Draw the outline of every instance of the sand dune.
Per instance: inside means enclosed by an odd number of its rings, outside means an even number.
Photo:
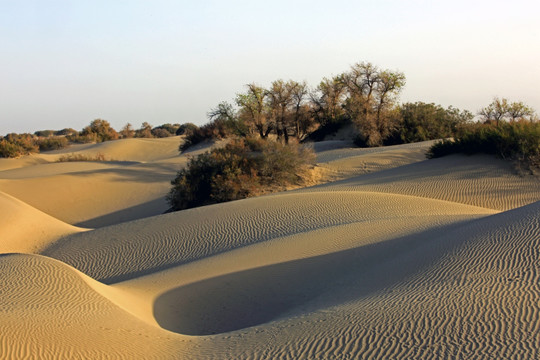
[[[42,211],[70,224],[94,228],[159,214],[165,212],[168,207],[164,198],[170,187],[170,181],[181,166],[186,163],[186,158],[178,156],[179,137],[159,139],[128,139],[90,145],[76,145],[71,148],[39,155],[48,162],[29,167],[25,166],[0,172],[0,189]],[[118,160],[113,162],[89,162],[57,163],[53,162],[64,153],[84,154],[91,156],[98,153],[104,154],[106,158]],[[24,163],[25,159],[15,159]],[[161,163],[164,159],[170,161]]]
[[[161,215],[163,196],[175,171],[188,160],[176,154],[177,139],[136,140],[79,146],[78,152],[104,151],[115,155],[117,162],[55,164],[46,159],[62,152],[44,154],[42,160],[20,158],[20,166],[0,164],[0,189],[18,198],[0,193],[0,205],[13,215],[0,224],[1,252],[38,252],[43,255],[0,254],[0,358],[15,358],[302,359],[482,359],[489,358],[540,359],[540,184],[535,176],[518,176],[509,163],[486,156],[459,157],[425,160],[424,154],[429,142],[376,149],[355,149],[340,141],[317,144],[318,161],[332,174],[334,181],[314,187]],[[35,209],[80,223],[108,225],[85,233]],[[24,203],[26,194],[37,208]],[[206,150],[204,143],[194,154]]]
[[[0,253],[16,252],[31,253],[37,253],[47,247],[62,237],[86,230],[84,229],[75,227],[60,221],[4,193],[0,192],[0,212],[2,215],[0,219]]]
[[[404,166],[394,167],[378,172],[349,178],[342,181],[320,186],[309,191],[347,190],[352,191],[371,191],[416,196],[443,200],[499,210],[507,210],[522,206],[540,200],[540,178],[528,175],[524,176],[517,175],[510,162],[485,155],[466,156],[454,155],[442,158],[415,162]]]
[[[60,262],[36,255],[12,254],[14,255],[0,255],[0,288],[0,317],[2,328],[0,335],[0,358],[5,359],[34,358],[44,359],[107,358],[130,359],[140,358],[157,359],[182,357],[191,346],[184,344],[183,338],[146,324],[124,311],[100,294],[100,284]]]

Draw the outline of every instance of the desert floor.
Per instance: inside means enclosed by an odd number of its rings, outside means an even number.
[[[361,150],[343,141],[318,142],[314,148],[328,181],[317,186],[167,214],[165,196],[177,171],[188,162],[188,157],[206,150],[203,145],[179,156],[179,137],[160,139],[129,139],[91,145],[77,145],[64,150],[0,161],[0,358],[139,359],[540,359],[540,180],[535,176],[518,174],[511,163],[488,156],[452,156],[431,160],[424,158],[430,142]],[[60,156],[70,153],[90,155],[103,154],[109,162],[55,162]]]

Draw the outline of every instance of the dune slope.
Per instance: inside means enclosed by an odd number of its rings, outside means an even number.
[[[200,358],[247,358],[303,359],[366,358],[380,359],[399,358],[430,359],[440,358],[467,359],[501,358],[510,359],[538,359],[540,344],[540,202],[525,207],[474,221],[437,237],[430,234],[408,243],[384,244],[235,273],[181,287],[164,294],[156,300],[155,314],[166,327],[182,332],[204,334],[217,331],[194,357]],[[251,327],[229,332],[231,325]],[[246,313],[255,315],[256,324],[250,322],[254,318],[243,319]]]
[[[0,255],[0,320],[3,328],[0,334],[0,358],[7,359],[37,358],[41,359],[78,358],[157,359],[182,357],[189,346],[183,344],[182,337],[148,325],[127,313],[96,291],[102,285],[60,262],[36,255],[12,254],[14,255]]]
[[[85,230],[62,222],[0,191],[0,212],[2,215],[0,218],[0,253],[16,252],[29,253],[37,253],[50,245],[62,237]]]

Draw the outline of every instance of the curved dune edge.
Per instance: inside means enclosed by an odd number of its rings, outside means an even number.
[[[493,214],[493,210],[417,197],[381,193],[337,191],[324,193],[294,192],[277,194],[182,211],[139,220],[69,237],[44,250],[41,254],[55,258],[73,266],[91,277],[107,283],[113,283],[148,274],[241,247],[282,237],[342,225],[358,223],[365,227],[363,239],[369,234],[378,239],[401,233],[405,234],[436,226],[440,226],[468,218]]]
[[[0,192],[0,212],[2,215],[0,219],[0,253],[20,252],[27,253],[38,253],[61,238],[71,234],[83,232],[89,230],[67,224],[44,213],[7,194]]]

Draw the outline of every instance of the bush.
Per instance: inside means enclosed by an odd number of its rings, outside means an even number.
[[[80,134],[83,139],[92,139],[96,142],[102,142],[106,141],[115,140],[119,138],[119,134],[111,127],[108,121],[100,119],[96,119],[91,122],[89,126],[85,127]]]
[[[0,157],[11,158],[29,154],[34,152],[38,152],[39,150],[37,143],[37,139],[34,135],[28,134],[18,134],[12,133],[7,135],[0,140]]]
[[[181,125],[180,125],[176,132],[176,135],[188,135],[197,129],[198,129],[198,126],[192,123],[186,123]]]
[[[434,144],[430,149],[427,155],[430,159],[456,153],[461,153],[470,154],[481,153],[494,154],[502,158],[514,160],[525,163],[528,167],[536,167],[540,166],[540,123],[535,123],[527,121],[520,121],[509,123],[501,123],[497,126],[490,124],[477,124],[471,125],[465,128],[458,134],[454,140],[445,140]]]
[[[186,137],[184,142],[179,147],[180,152],[184,152],[190,147],[197,144],[207,140],[215,140],[224,138],[232,134],[231,130],[224,121],[214,120],[200,127],[190,128],[190,131],[185,132]]]
[[[190,159],[187,167],[178,172],[177,177],[171,182],[173,186],[167,198],[172,211],[239,199],[270,192],[283,190],[288,186],[297,186],[303,184],[303,178],[315,158],[313,152],[297,144],[284,145],[280,143],[267,140],[248,138],[234,140],[223,148],[215,149]]]
[[[55,135],[56,131],[54,130],[41,130],[34,132],[34,136],[35,135],[39,137],[50,137],[54,135]]]
[[[80,154],[76,154],[73,153],[69,154],[63,155],[57,159],[57,162],[70,162],[91,161],[107,161],[104,154],[99,153],[94,155]]]
[[[152,134],[156,137],[163,137],[174,136],[180,127],[180,124],[173,124],[167,123],[156,127],[152,129]]]
[[[174,133],[171,134],[169,131],[163,128],[155,128],[151,130],[151,134],[154,136],[152,137],[161,138],[169,137],[174,135]]]
[[[66,137],[51,137],[47,138],[38,140],[39,150],[41,151],[45,151],[62,149],[68,146],[68,141]]]

